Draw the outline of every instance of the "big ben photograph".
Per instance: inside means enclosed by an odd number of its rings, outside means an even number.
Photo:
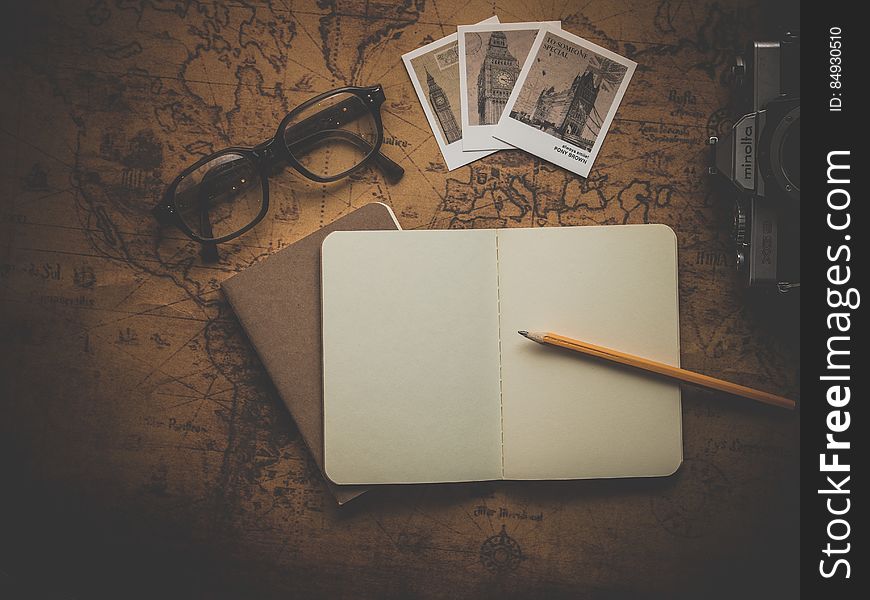
[[[541,27],[541,23],[510,23],[466,26],[458,27],[461,71],[460,85],[462,128],[466,135],[463,141],[463,148],[467,150],[496,149],[509,146],[492,138],[489,131],[496,126],[502,114],[534,41]]]
[[[420,87],[421,100],[428,102],[429,113],[433,120],[433,127],[442,137],[441,142],[446,146],[459,141],[462,136],[459,114],[459,75],[457,42],[453,40],[443,44],[431,44],[438,47],[415,56],[410,62]]]
[[[472,117],[472,124],[478,124],[489,125],[497,123],[519,73],[520,67],[519,62],[515,56],[508,50],[506,33],[498,30],[489,34],[484,53],[482,43],[476,57],[483,55],[483,60],[478,72],[476,87],[476,112]],[[519,32],[520,36],[531,32]]]

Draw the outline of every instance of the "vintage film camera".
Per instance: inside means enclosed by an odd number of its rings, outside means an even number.
[[[719,138],[711,137],[709,142],[713,147],[713,166],[709,169],[712,174],[719,173],[732,183],[735,196],[733,235],[736,246],[736,265],[745,285],[753,289],[776,289],[785,293],[800,286],[800,42],[797,34],[787,34],[778,42],[754,42],[748,51],[748,58],[738,57],[732,69],[741,115],[728,133]]]

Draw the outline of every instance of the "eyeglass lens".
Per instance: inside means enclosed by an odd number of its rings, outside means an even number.
[[[174,203],[176,211],[188,228],[201,238],[214,239],[235,233],[255,220],[262,207],[263,195],[261,178],[254,163],[248,157],[235,153],[226,153],[218,156],[199,167],[181,180],[175,190]]]
[[[377,140],[378,130],[373,114],[362,97],[343,92],[332,95],[294,115],[283,130],[283,137],[290,153],[303,167],[316,176],[327,178],[343,174],[357,166],[370,155]]]

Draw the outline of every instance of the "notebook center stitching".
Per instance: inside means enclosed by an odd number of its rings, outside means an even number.
[[[500,425],[501,441],[501,474],[503,480],[505,474],[504,437],[503,393],[502,378],[502,352],[501,329],[500,294],[500,274],[499,251],[499,240],[498,229],[495,234],[496,262],[497,286],[496,285],[497,295],[497,311],[498,333],[499,380]]]

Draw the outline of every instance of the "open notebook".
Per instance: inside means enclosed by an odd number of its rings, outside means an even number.
[[[324,464],[327,477],[339,484],[419,483],[512,479],[558,479],[671,475],[682,461],[680,386],[619,366],[534,344],[517,334],[518,329],[549,331],[679,366],[679,342],[676,237],[663,225],[625,225],[621,226],[480,230],[334,232],[322,245],[322,290],[324,393]]]

